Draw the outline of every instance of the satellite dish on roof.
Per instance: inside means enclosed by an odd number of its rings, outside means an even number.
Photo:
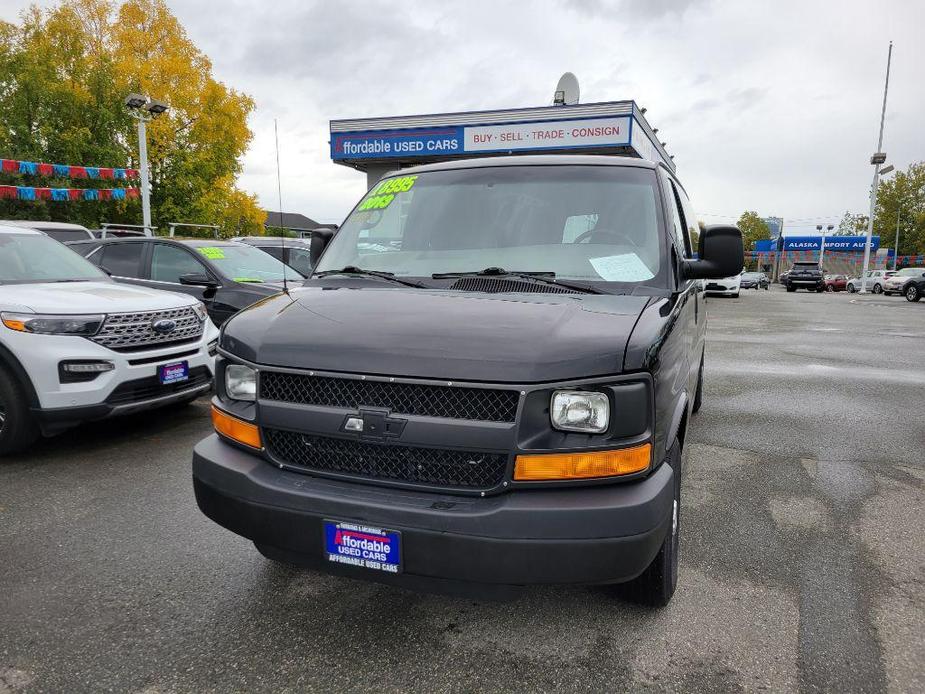
[[[573,105],[578,103],[579,99],[579,85],[576,76],[570,72],[566,72],[560,78],[556,87],[553,103],[555,105]]]

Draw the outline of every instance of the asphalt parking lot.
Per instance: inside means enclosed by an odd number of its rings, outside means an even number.
[[[206,399],[180,410],[92,425],[39,445],[30,455],[0,463],[0,691],[115,691],[156,693],[198,691],[466,691],[494,689],[528,691],[925,691],[925,416],[925,306],[893,297],[788,293],[744,291],[739,299],[709,299],[710,322],[704,406],[692,425],[684,480],[680,586],[670,606],[657,612],[627,604],[603,588],[530,588],[516,602],[496,603],[427,595],[275,566],[263,559],[250,544],[204,519],[194,504],[190,480],[190,449],[210,428]]]

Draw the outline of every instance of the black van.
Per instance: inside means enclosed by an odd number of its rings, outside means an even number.
[[[379,182],[356,206],[334,238],[313,235],[314,273],[302,287],[264,300],[227,321],[220,340],[212,418],[217,432],[196,445],[193,460],[194,488],[200,509],[217,523],[252,540],[267,558],[336,573],[438,591],[472,588],[503,593],[526,583],[630,583],[625,593],[646,604],[665,605],[677,582],[682,459],[690,415],[701,406],[706,308],[699,279],[735,276],[743,266],[742,234],[733,226],[709,226],[699,235],[699,259],[694,259],[690,235],[698,226],[683,187],[666,167],[638,159],[568,155],[465,160],[406,169]]]

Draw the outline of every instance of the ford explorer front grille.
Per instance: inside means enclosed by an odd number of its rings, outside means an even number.
[[[260,398],[268,400],[299,404],[338,407],[356,410],[362,407],[383,408],[399,414],[497,422],[515,422],[520,391],[512,390],[448,386],[414,383],[353,379],[267,371],[260,373]]]
[[[370,443],[354,440],[310,435],[276,429],[264,429],[265,439],[270,453],[277,461],[311,472],[330,473],[433,487],[458,488],[476,491],[493,489],[500,486],[506,473],[507,454],[489,453]]]
[[[181,308],[158,311],[112,314],[108,315],[100,331],[89,339],[104,347],[121,352],[137,351],[157,347],[191,342],[199,339],[203,332],[204,326],[191,306]],[[174,325],[173,329],[167,332],[159,332],[154,329],[154,324],[159,321],[173,321]]]

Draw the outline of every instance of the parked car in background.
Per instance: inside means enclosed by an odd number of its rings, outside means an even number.
[[[778,282],[783,285],[785,285],[788,277],[789,277],[789,270],[787,271],[781,272],[778,277]]]
[[[920,272],[918,275],[907,278],[902,288],[902,293],[909,302],[918,302],[925,291],[925,272]]]
[[[848,279],[846,275],[838,274],[833,275],[825,275],[825,287],[827,292],[833,292],[844,291],[847,287]]]
[[[0,456],[27,448],[40,434],[53,435],[85,421],[187,402],[210,390],[218,330],[210,322],[203,304],[187,295],[117,284],[86,260],[37,230],[0,225]]]
[[[281,292],[284,276],[288,281],[302,283],[303,275],[267,254],[251,246],[234,241],[156,237],[103,239],[67,244],[120,282],[182,292],[191,295],[204,303],[212,320],[219,326],[238,311],[263,298]]]
[[[262,236],[249,236],[247,237],[236,237],[231,240],[247,244],[259,249],[264,252],[269,254],[293,268],[303,275],[309,275],[312,269],[310,255],[310,238],[294,238]]]
[[[94,229],[90,230],[94,238],[112,238],[135,237],[144,237],[148,235],[141,229],[128,229],[113,227],[102,229]]]
[[[896,273],[894,271],[878,270],[871,270],[866,273],[867,283],[867,290],[877,294],[882,293],[884,280]],[[855,278],[849,278],[847,284],[847,290],[852,293],[860,291],[862,287],[862,280],[859,276]]]
[[[75,241],[94,238],[93,233],[82,225],[69,223],[35,220],[0,220],[0,225],[27,228],[39,231],[58,241],[63,242]]]
[[[825,282],[823,272],[816,261],[802,261],[794,263],[790,270],[785,283],[787,292],[794,292],[798,289],[805,289],[812,291],[821,292],[825,290]]]
[[[740,286],[741,289],[769,289],[770,281],[766,274],[758,272],[746,272],[741,275]]]
[[[708,295],[716,295],[729,296],[734,298],[739,297],[741,284],[742,274],[737,275],[721,279],[716,279],[707,281],[705,287],[705,293]]]
[[[908,281],[913,278],[922,276],[925,272],[925,268],[918,267],[911,267],[901,269],[883,280],[882,285],[882,289],[884,294],[888,295],[904,293],[905,287]]]

